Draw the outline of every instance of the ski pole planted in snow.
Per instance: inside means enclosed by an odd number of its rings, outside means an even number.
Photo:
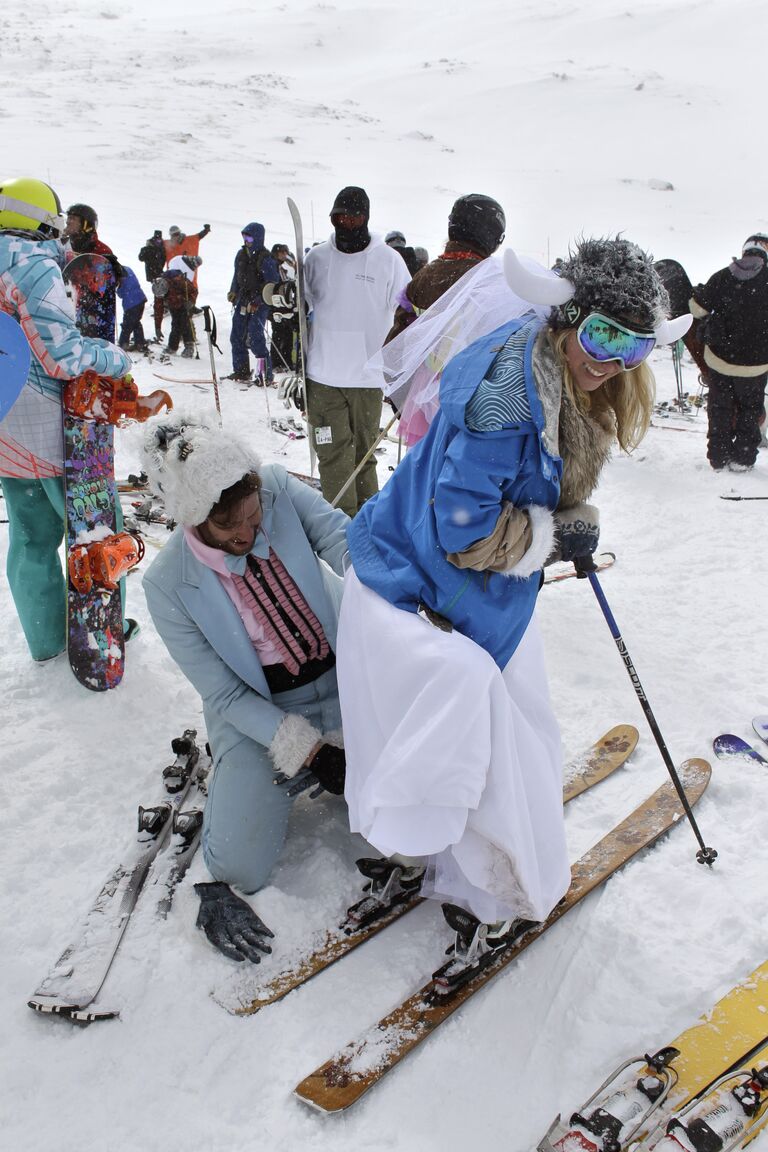
[[[222,418],[217,377],[213,351],[214,347],[222,354],[216,342],[217,338],[217,328],[215,316],[210,306],[203,306],[202,310],[204,318],[205,331],[208,339],[211,367],[211,372],[214,390],[215,402],[220,424],[222,424]]]
[[[592,555],[573,559],[578,578],[588,578],[616,644],[672,781],[680,799],[685,813],[700,847],[697,853],[697,862],[712,866],[718,854],[714,848],[706,847],[679,777],[640,680],[604,594],[596,573],[596,569]]]

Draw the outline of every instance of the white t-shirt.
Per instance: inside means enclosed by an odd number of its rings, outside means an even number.
[[[176,256],[168,264],[168,270],[175,270],[183,272],[189,281],[194,281],[195,275],[195,270],[189,267],[185,262],[183,256]]]
[[[330,386],[346,388],[382,387],[381,372],[365,368],[367,361],[380,349],[391,326],[399,298],[411,277],[400,255],[385,244],[380,236],[372,236],[366,249],[357,253],[339,252],[333,234],[328,241],[311,249],[305,260],[305,294],[312,313],[307,352],[307,375],[311,380]]]

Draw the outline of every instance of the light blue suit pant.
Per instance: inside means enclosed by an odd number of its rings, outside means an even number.
[[[266,747],[242,735],[230,726],[220,734],[217,747],[212,748],[215,766],[205,811],[202,841],[205,863],[213,878],[233,885],[246,893],[254,893],[266,884],[284,843],[292,801],[274,781],[275,773]],[[313,683],[273,697],[273,702],[286,712],[301,714],[321,731],[328,732],[342,728],[335,668]]]

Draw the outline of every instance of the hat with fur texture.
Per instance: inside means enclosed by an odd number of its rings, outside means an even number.
[[[252,472],[258,472],[261,465],[260,457],[242,441],[221,429],[216,412],[194,413],[174,409],[171,413],[150,420],[145,424],[142,461],[151,490],[163,500],[168,516],[187,527],[194,527],[204,522],[224,491]]]

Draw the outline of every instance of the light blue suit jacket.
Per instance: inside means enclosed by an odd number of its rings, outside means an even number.
[[[268,747],[286,713],[273,703],[258,655],[237,611],[216,573],[199,561],[187,545],[182,528],[177,528],[144,576],[144,588],[151,617],[171,656],[202,697],[208,734],[216,761],[245,736]],[[276,465],[261,469],[263,521],[252,552],[260,556],[268,555],[268,540],[320,622],[331,647],[335,650],[346,543],[347,516],[327,503],[320,494]],[[245,558],[240,558],[239,569],[245,568]]]

